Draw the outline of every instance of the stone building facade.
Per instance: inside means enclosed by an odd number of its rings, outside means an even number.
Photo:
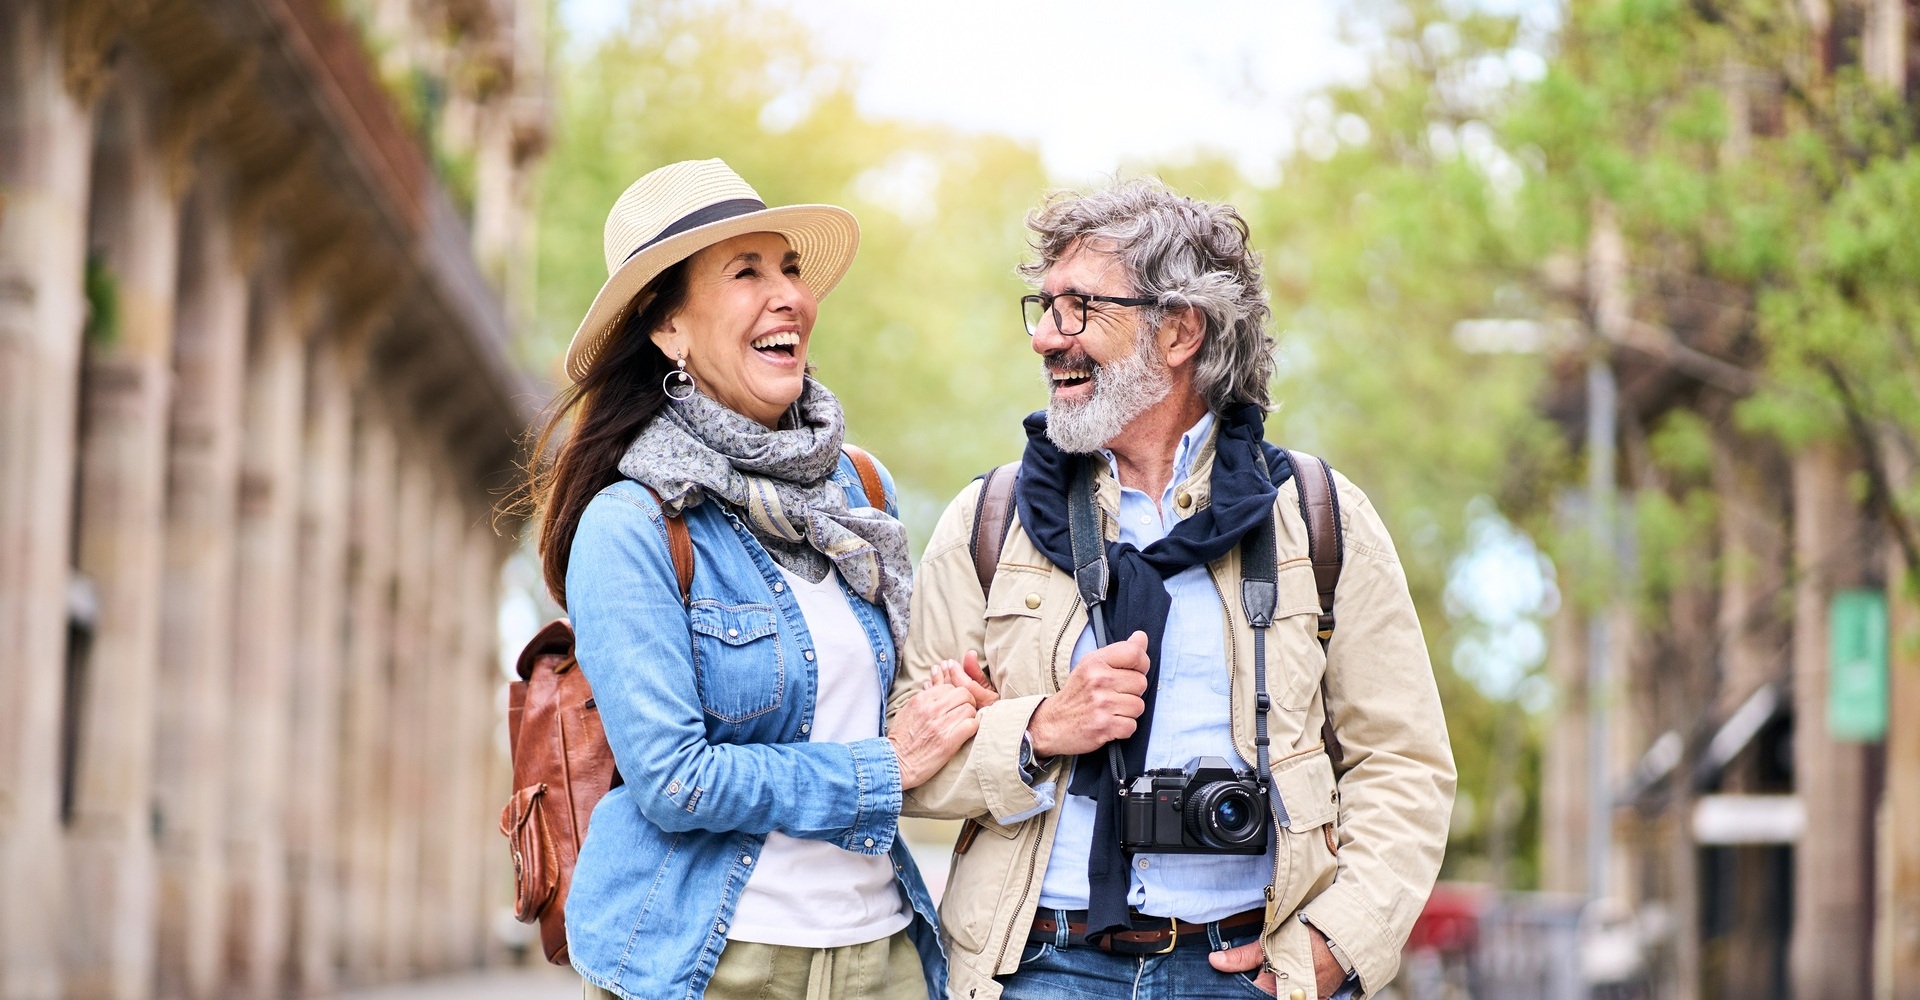
[[[1681,495],[1683,487],[1651,457],[1650,430],[1679,410],[1710,430],[1709,456],[1696,484],[1716,501],[1710,535],[1684,549],[1644,555],[1680,569],[1661,587],[1656,608],[1563,606],[1554,623],[1548,667],[1563,696],[1564,723],[1548,728],[1543,760],[1543,889],[1614,900],[1632,915],[1647,964],[1635,974],[1653,997],[1712,1000],[1767,996],[1920,999],[1920,644],[1920,604],[1906,584],[1920,573],[1900,541],[1907,526],[1861,486],[1876,480],[1898,491],[1915,482],[1915,443],[1888,428],[1791,450],[1772,437],[1743,432],[1731,412],[1754,388],[1762,359],[1742,332],[1751,321],[1751,292],[1700,277],[1641,270],[1605,211],[1597,211],[1586,258],[1584,304],[1618,385],[1618,481],[1623,499]],[[1848,62],[1913,106],[1920,77],[1920,8],[1906,0],[1800,0],[1800,12],[1815,29],[1809,63],[1831,72]],[[1883,733],[1842,733],[1835,726],[1836,623],[1848,595],[1879,605],[1885,617],[1865,624],[1885,641]],[[1724,155],[1738,157],[1746,140],[1779,116],[1777,82],[1732,65],[1722,73],[1734,116]],[[1603,746],[1606,813],[1596,828],[1607,836],[1599,867],[1592,861],[1592,749]],[[1564,378],[1553,405],[1571,429],[1580,431],[1588,387]],[[1596,671],[1588,638],[1593,616],[1605,620],[1607,658]],[[1576,722],[1603,704],[1602,739]],[[1624,545],[1612,556],[1629,567],[1636,556]]]
[[[545,139],[545,2],[526,0],[10,0],[0,4],[0,998],[233,999],[313,994],[484,962],[509,873],[491,843],[500,790],[498,580],[515,531],[494,522],[537,400],[509,358],[512,303],[525,302],[532,171]],[[437,162],[464,166],[464,214],[435,174]],[[425,116],[394,81],[411,80],[434,97]]]

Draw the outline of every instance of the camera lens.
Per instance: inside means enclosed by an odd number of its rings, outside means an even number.
[[[1259,841],[1264,833],[1264,821],[1252,790],[1246,783],[1237,781],[1216,781],[1200,786],[1189,794],[1186,813],[1187,825],[1192,835],[1203,844],[1220,849],[1233,849],[1249,846]]]

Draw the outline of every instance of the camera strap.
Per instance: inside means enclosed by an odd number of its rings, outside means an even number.
[[[1074,578],[1080,597],[1086,606],[1096,648],[1102,648],[1110,643],[1106,620],[1099,610],[1109,591],[1110,574],[1101,522],[1095,505],[1094,466],[1091,459],[1081,459],[1076,465],[1067,498],[1070,541],[1074,565]],[[1108,764],[1117,787],[1124,787],[1127,777],[1122,747],[1118,740],[1107,745]]]
[[[1261,787],[1267,792],[1274,811],[1277,825],[1284,827],[1290,821],[1287,808],[1271,781],[1269,721],[1271,705],[1266,678],[1266,637],[1277,607],[1277,539],[1274,518],[1267,517],[1241,540],[1241,583],[1243,610],[1253,631],[1256,702],[1255,730],[1256,774]],[[1268,469],[1265,455],[1256,450],[1257,462],[1263,473]]]
[[[1280,827],[1289,821],[1287,809],[1271,782],[1269,719],[1271,702],[1266,680],[1266,635],[1277,607],[1277,539],[1273,517],[1265,518],[1241,539],[1241,583],[1243,610],[1253,631],[1256,700],[1255,739],[1256,774],[1261,787],[1266,790]],[[1090,459],[1077,463],[1068,493],[1068,518],[1076,587],[1087,609],[1096,649],[1110,643],[1105,617],[1098,611],[1108,594],[1110,579],[1104,535],[1094,499],[1094,465]],[[1121,746],[1117,740],[1107,745],[1108,766],[1117,785],[1124,787],[1128,777]],[[1255,448],[1256,461],[1264,477],[1269,471],[1264,453]]]

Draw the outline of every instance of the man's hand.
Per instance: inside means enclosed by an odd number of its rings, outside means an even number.
[[[1254,985],[1267,993],[1277,995],[1277,984],[1274,974],[1263,966],[1263,955],[1259,940],[1241,946],[1211,953],[1208,960],[1217,971],[1232,973],[1260,969]],[[1315,974],[1317,996],[1324,999],[1330,997],[1340,988],[1346,977],[1338,962],[1333,956],[1324,936],[1315,928],[1309,927]]]
[[[976,709],[984,708],[997,702],[999,695],[996,687],[986,676],[979,662],[979,653],[969,650],[964,656],[962,661],[946,660],[934,665],[930,679],[926,682],[928,687],[947,685],[958,687],[966,691]]]
[[[1124,739],[1135,733],[1138,718],[1142,714],[1149,666],[1147,634],[1138,630],[1125,640],[1091,651],[1073,668],[1060,692],[1045,698],[1027,725],[1035,754],[1041,758],[1086,753],[1117,739]]]

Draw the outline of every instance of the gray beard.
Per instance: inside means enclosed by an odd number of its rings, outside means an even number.
[[[1121,435],[1128,424],[1167,396],[1171,389],[1170,372],[1155,352],[1151,330],[1143,330],[1132,356],[1096,366],[1093,373],[1093,392],[1084,400],[1064,403],[1051,394],[1052,377],[1042,368],[1050,390],[1047,435],[1056,446],[1066,453],[1091,454]]]

